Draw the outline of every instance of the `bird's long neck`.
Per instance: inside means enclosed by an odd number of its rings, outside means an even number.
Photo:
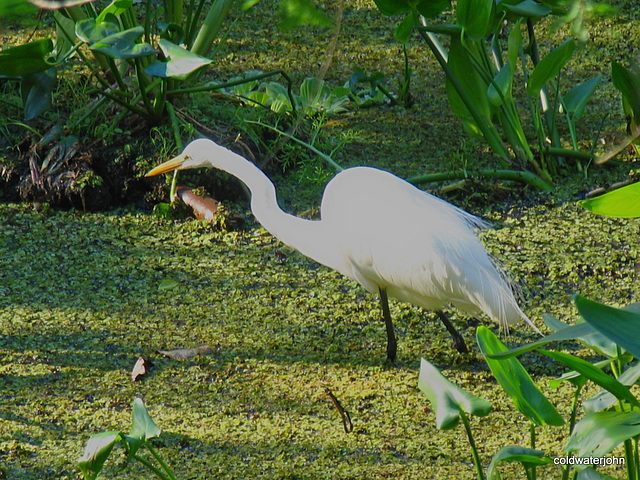
[[[330,247],[334,241],[322,221],[306,220],[284,212],[278,205],[275,187],[268,177],[257,167],[252,163],[243,158],[238,156],[237,160],[227,171],[243,181],[251,192],[251,208],[254,215],[264,228],[285,244],[297,250],[304,255],[328,267],[338,270],[339,261],[336,257],[336,250]]]

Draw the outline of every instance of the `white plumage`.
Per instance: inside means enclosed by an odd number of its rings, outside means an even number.
[[[437,312],[454,338],[457,350],[466,351],[464,341],[440,310],[450,303],[471,315],[481,310],[503,327],[521,320],[531,323],[518,306],[509,282],[484,249],[473,229],[487,227],[484,221],[432,195],[385,171],[367,167],[350,168],[339,173],[326,185],[321,204],[321,220],[305,220],[283,212],[278,205],[274,186],[265,174],[252,163],[239,155],[206,139],[198,139],[189,144],[181,155],[153,169],[146,176],[155,175],[177,169],[213,167],[227,172],[244,182],[251,192],[251,208],[257,220],[272,234],[284,243],[322,264],[358,282],[371,293],[380,293],[388,337],[387,356],[393,361],[396,355],[396,341],[388,309],[387,295]]]

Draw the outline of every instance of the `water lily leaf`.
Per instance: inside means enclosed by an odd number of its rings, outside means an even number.
[[[191,52],[163,38],[157,43],[167,59],[166,62],[158,60],[144,70],[150,75],[163,78],[168,78],[185,79],[188,75],[212,62],[212,60]]]
[[[440,429],[450,429],[455,427],[459,422],[461,411],[478,416],[484,416],[488,415],[492,407],[488,401],[473,395],[456,386],[443,376],[434,365],[422,358],[418,383],[418,387],[428,398],[436,412],[436,426]]]
[[[135,43],[135,41],[144,34],[144,29],[141,25],[127,30],[110,35],[91,45],[90,48],[116,59],[127,59],[152,55],[155,55],[156,51],[150,44],[145,42],[141,43]]]
[[[533,96],[537,95],[543,87],[545,83],[557,75],[560,71],[567,63],[573,54],[575,47],[575,41],[570,39],[554,49],[541,60],[532,72],[528,82],[526,90],[528,95]]]
[[[622,347],[637,358],[640,358],[640,336],[636,334],[630,334],[630,332],[640,332],[640,314],[631,310],[619,309],[601,304],[587,299],[579,295],[575,295],[574,301],[582,317],[599,332]]]
[[[100,473],[115,444],[122,440],[120,433],[115,431],[102,432],[92,436],[87,443],[83,456],[77,460],[78,466],[82,472],[85,479],[95,479]]]
[[[613,394],[618,400],[625,400],[631,404],[640,408],[640,403],[631,393],[627,387],[592,364],[582,359],[566,353],[539,349],[538,351],[558,362],[564,364]]]
[[[627,218],[636,218],[640,217],[640,182],[637,182],[617,189],[596,197],[584,200],[578,201],[579,205],[592,212],[600,215]]]
[[[526,370],[516,358],[506,358],[498,360],[489,356],[489,354],[506,351],[506,347],[487,327],[481,326],[477,329],[477,340],[481,350],[485,356],[486,361],[493,374],[504,390],[512,399],[517,409],[531,421],[538,425],[548,424],[557,426],[563,425],[564,421],[555,408],[537,387]]]
[[[564,451],[573,453],[580,457],[602,457],[609,453],[618,445],[628,439],[640,434],[640,412],[634,411],[629,412],[605,411],[589,414],[576,423]]]
[[[499,463],[506,462],[519,462],[526,466],[534,465],[539,466],[551,463],[552,459],[544,456],[544,451],[518,446],[504,446],[493,456],[487,471],[487,480],[501,480],[498,468]]]
[[[572,88],[564,98],[564,105],[567,111],[572,114],[574,120],[579,119],[583,114],[585,107],[598,85],[602,76],[598,75],[592,79],[582,83]]]
[[[18,78],[27,75],[33,74],[44,71],[52,67],[52,63],[48,59],[54,49],[54,45],[52,39],[46,38],[47,39],[36,40],[23,45],[0,50],[0,77]]]

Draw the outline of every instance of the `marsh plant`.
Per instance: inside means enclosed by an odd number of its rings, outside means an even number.
[[[428,1],[388,0],[375,0],[379,10],[386,16],[404,16],[395,29],[395,37],[404,44],[409,43],[412,31],[417,31],[432,52],[445,74],[447,95],[451,109],[461,121],[467,133],[484,138],[495,154],[501,169],[517,168],[535,173],[522,178],[539,188],[548,189],[559,167],[568,159],[574,162],[579,170],[584,170],[593,157],[593,144],[590,152],[580,152],[576,125],[600,80],[599,75],[567,90],[561,87],[562,71],[573,55],[577,43],[573,38],[568,40],[541,57],[537,46],[536,25],[540,18],[555,14],[564,15],[566,19],[576,20],[578,13],[568,6],[578,4],[561,0],[535,1],[458,0],[455,9],[455,23],[443,24],[433,20],[452,5],[449,0]],[[535,137],[532,141],[527,137],[515,92],[524,91],[524,102],[528,107]],[[570,148],[565,148],[560,138],[559,127],[562,119],[568,130]],[[518,89],[515,82],[521,79],[525,88]],[[521,75],[516,75],[519,66]]]
[[[124,448],[126,455],[125,466],[134,461],[140,463],[161,480],[176,480],[174,473],[153,447],[150,440],[159,436],[162,432],[150,416],[142,399],[136,398],[133,403],[132,408],[133,418],[132,427],[129,433],[114,431],[106,431],[93,435],[88,441],[83,455],[77,462],[84,480],[93,480],[99,476],[102,471],[114,448],[118,445]],[[155,461],[155,465],[149,458],[141,453],[146,449]]]
[[[574,301],[582,318],[574,325],[568,325],[551,316],[545,316],[545,324],[555,332],[533,343],[509,350],[488,328],[480,326],[477,331],[477,341],[491,371],[518,411],[528,420],[530,435],[530,446],[504,446],[493,456],[486,473],[479,458],[467,415],[485,416],[489,414],[491,406],[487,401],[474,396],[452,384],[432,365],[423,359],[418,387],[427,395],[436,411],[437,428],[454,428],[462,419],[470,442],[478,478],[500,479],[498,465],[506,461],[522,463],[527,479],[537,478],[537,472],[543,467],[547,479],[549,464],[562,465],[562,479],[603,479],[612,478],[598,472],[598,466],[613,463],[626,470],[628,480],[640,479],[638,444],[640,436],[640,402],[630,389],[640,379],[640,338],[628,332],[640,332],[640,304],[633,304],[621,309],[610,307],[576,295]],[[550,383],[556,389],[561,382],[570,382],[575,388],[569,417],[566,422],[552,404],[541,392],[516,356],[531,351],[550,358],[568,369],[567,373]],[[546,425],[561,427],[568,424],[567,440],[563,451],[571,461],[558,462],[536,448],[536,427]],[[570,354],[541,348],[550,342],[576,340],[590,349],[603,360],[591,362]],[[589,381],[602,389],[587,399],[581,399],[581,393]],[[622,458],[609,456],[621,444],[625,450]],[[585,415],[578,420],[580,404]]]

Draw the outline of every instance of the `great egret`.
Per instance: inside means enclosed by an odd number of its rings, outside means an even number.
[[[199,139],[190,143],[180,155],[152,169],[147,177],[175,170],[211,167],[226,171],[246,184],[251,193],[251,208],[255,217],[267,230],[281,241],[306,256],[358,282],[371,293],[379,293],[388,340],[387,357],[391,362],[396,359],[397,345],[388,304],[388,296],[431,310],[435,310],[452,336],[458,352],[468,351],[465,342],[441,310],[444,306],[451,304],[468,313],[484,312],[503,327],[521,320],[533,325],[516,303],[510,283],[483,248],[473,229],[487,227],[484,221],[436,197],[385,171],[367,167],[349,168],[338,173],[326,186],[321,203],[321,220],[307,220],[286,213],[278,205],[274,185],[260,169],[243,157],[207,139]]]

